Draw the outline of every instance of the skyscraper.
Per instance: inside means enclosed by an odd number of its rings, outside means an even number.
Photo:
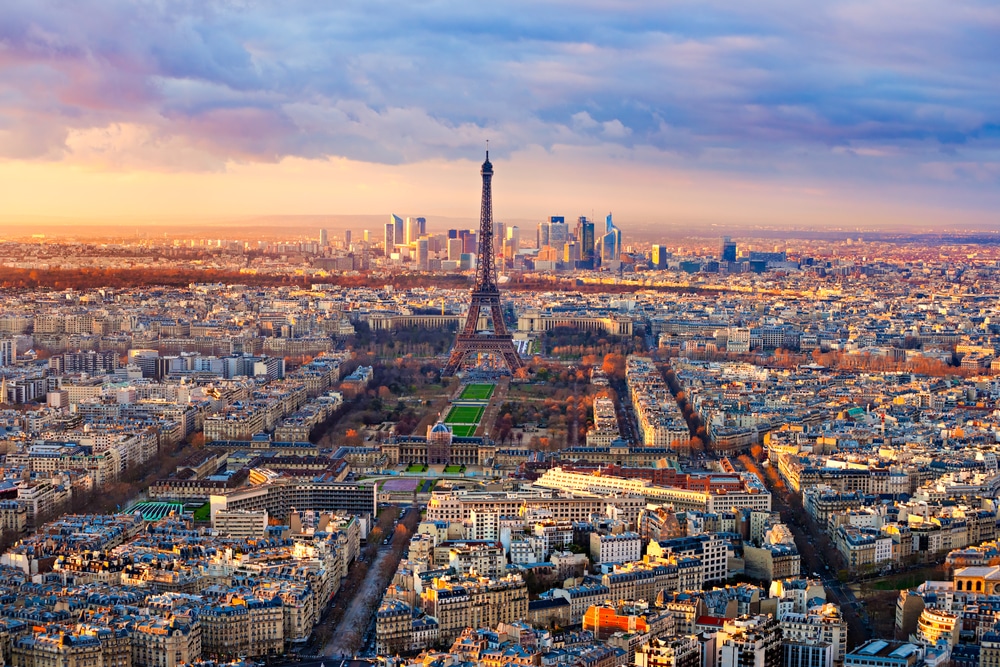
[[[577,240],[580,245],[580,253],[582,261],[593,261],[595,252],[595,229],[593,221],[589,221],[586,217],[582,216],[578,220],[577,228],[576,232]]]
[[[662,270],[666,268],[669,254],[665,245],[652,245],[651,262],[653,268]]]
[[[395,241],[395,224],[391,219],[390,222],[386,223],[384,229],[384,254],[387,258],[391,255],[394,249]]]
[[[498,257],[503,257],[503,243],[506,238],[506,223],[499,221],[493,221],[493,236],[495,241],[494,245]]]
[[[349,248],[352,242],[352,234],[351,230],[346,230],[344,236],[345,242],[345,246]]]
[[[549,223],[549,244],[557,253],[561,258],[565,246],[569,239],[569,232],[568,225],[565,224],[565,219],[561,216],[551,217]]]
[[[460,261],[464,250],[463,240],[458,238],[449,238],[447,242],[447,246],[448,260],[453,261]]]
[[[622,239],[621,230],[614,225],[611,214],[606,215],[606,229],[601,241],[601,259],[602,263],[619,260],[622,250]]]
[[[601,237],[600,250],[600,259],[602,264],[617,260],[619,256],[616,252],[616,236],[612,233],[606,233]]]
[[[404,243],[407,245],[411,245],[415,243],[420,236],[420,224],[418,218],[407,217],[405,227],[405,239]]]
[[[731,240],[728,236],[723,237],[723,238],[720,250],[720,261],[724,263],[737,261],[737,244]]]
[[[417,217],[416,219],[418,226],[418,235],[422,236],[426,234],[426,218],[422,217]]]
[[[536,240],[536,245],[539,250],[549,245],[550,223],[549,221],[543,221],[537,225]]]
[[[563,252],[563,261],[571,267],[575,265],[576,262],[580,261],[579,246],[578,242],[568,242],[564,245]]]
[[[511,226],[507,228],[506,237],[509,242],[512,249],[512,253],[515,254],[518,252],[520,245],[520,229],[516,226]]]
[[[370,234],[368,229],[364,229],[366,230],[363,230],[363,240],[365,243],[369,243],[371,239],[370,238]]]
[[[405,225],[404,220],[400,217],[392,214],[391,219],[394,225],[394,243],[400,245],[404,244],[405,234]]]
[[[462,230],[460,233],[460,238],[462,238],[464,246],[464,253],[475,255],[478,253],[478,241],[476,232],[469,230]]]
[[[326,228],[320,229],[319,234],[319,245],[322,247],[326,247],[328,244],[328,232]]]
[[[422,237],[415,240],[416,248],[416,262],[419,270],[427,270],[429,262],[429,253],[428,238]]]

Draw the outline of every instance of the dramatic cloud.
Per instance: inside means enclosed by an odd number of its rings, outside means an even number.
[[[327,3],[307,1],[11,0],[0,10],[0,158],[77,163],[110,170],[214,171],[233,163],[272,163],[288,158],[338,158],[397,165],[470,156],[490,137],[500,157],[518,151],[603,147],[604,154],[667,167],[747,175],[898,184],[922,181],[986,190],[997,186],[1000,170],[1000,8],[994,1],[885,0],[625,2],[577,1],[480,3],[445,0],[406,3],[366,0]]]

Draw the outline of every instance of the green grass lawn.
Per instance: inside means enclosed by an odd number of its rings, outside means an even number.
[[[913,588],[927,580],[941,580],[945,578],[943,566],[930,566],[911,572],[887,576],[863,584],[862,588],[870,588],[876,591],[892,591]]]
[[[453,425],[452,428],[454,436],[461,437],[468,437],[473,435],[478,425],[473,424],[469,425]]]
[[[210,518],[210,503],[207,503],[200,507],[193,513],[193,517],[195,521],[208,521]]]
[[[464,466],[460,465],[449,465],[445,467],[444,472],[450,474],[464,473]]]
[[[460,395],[459,400],[487,400],[491,397],[496,385],[491,384],[470,384],[465,387]]]
[[[449,412],[445,420],[445,424],[478,424],[485,410],[485,407],[473,406],[453,406]]]
[[[426,472],[428,466],[421,464],[412,464],[407,468],[407,472],[412,473],[419,473]]]

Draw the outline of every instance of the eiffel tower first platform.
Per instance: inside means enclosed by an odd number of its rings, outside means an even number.
[[[486,159],[481,168],[482,182],[482,194],[478,260],[475,285],[472,291],[468,315],[464,326],[458,333],[448,363],[443,372],[445,376],[455,375],[468,354],[488,354],[503,363],[511,374],[524,365],[516,350],[511,334],[507,330],[503,318],[500,294],[496,274],[491,184],[493,169],[486,151]],[[481,311],[489,312],[493,330],[484,332],[477,331]]]

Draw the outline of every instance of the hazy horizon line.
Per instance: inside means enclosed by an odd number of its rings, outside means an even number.
[[[285,214],[281,213],[216,215],[199,215],[189,214],[140,216],[128,215],[84,216],[64,216],[41,214],[0,214],[0,233],[10,232],[4,227],[29,223],[54,228],[116,228],[126,232],[128,227],[194,226],[206,223],[220,226],[257,224],[263,226],[283,221],[295,221],[310,229],[354,229],[346,226],[357,224],[382,224],[393,214],[403,217],[425,217],[429,229],[447,229],[455,225],[479,226],[478,218],[471,216],[438,215],[431,213],[401,213],[392,211],[383,213]],[[693,237],[702,236],[707,229],[746,234],[768,231],[824,233],[932,233],[940,231],[978,233],[991,232],[1000,234],[994,223],[944,222],[932,224],[922,223],[845,224],[818,229],[808,222],[775,222],[767,224],[756,222],[720,222],[697,218],[670,220],[657,220],[620,218],[616,221],[626,235],[631,231],[648,232],[651,224],[662,230],[676,231],[683,228]],[[541,215],[536,218],[512,217],[496,217],[496,221],[514,225],[533,226],[548,219],[551,215]],[[563,214],[567,223],[573,225],[580,216]],[[699,225],[701,234],[693,232],[690,227],[693,223]],[[42,230],[24,230],[26,236]],[[372,226],[369,231],[381,231],[381,227]],[[588,215],[588,219],[597,220]]]

